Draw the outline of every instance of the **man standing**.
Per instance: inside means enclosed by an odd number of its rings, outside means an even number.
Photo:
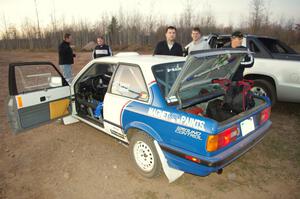
[[[238,69],[234,75],[232,79],[232,81],[239,81],[243,80],[243,73],[245,68],[249,68],[253,66],[254,62],[254,59],[249,49],[243,46],[242,45],[243,39],[244,37],[241,31],[236,31],[232,33],[231,38],[231,42],[229,46],[223,47],[226,48],[234,48],[247,49],[249,52],[249,54],[244,57],[244,61],[243,59]]]
[[[200,50],[206,50],[210,49],[208,42],[203,39],[202,40],[202,35],[201,31],[199,27],[194,27],[192,30],[191,36],[192,38],[192,42],[189,43],[185,48],[185,49],[188,55],[190,52]]]
[[[107,56],[112,56],[112,52],[110,47],[109,46],[105,44],[104,40],[105,39],[101,36],[97,38],[97,43],[96,47],[95,47],[92,55],[94,59],[97,58]]]
[[[157,44],[153,54],[156,55],[162,55],[179,56],[183,56],[182,47],[179,43],[175,42],[176,36],[176,28],[173,26],[167,26],[165,34],[166,40],[162,41]]]
[[[72,79],[72,65],[74,62],[74,57],[76,56],[73,52],[72,47],[71,49],[70,44],[72,41],[72,37],[70,33],[66,33],[64,36],[64,39],[62,43],[60,44],[58,49],[59,53],[59,64],[64,76],[69,83],[71,83]]]

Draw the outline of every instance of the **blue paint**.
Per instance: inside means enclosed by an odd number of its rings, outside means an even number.
[[[181,153],[187,155],[188,155],[210,162],[218,162],[235,153],[239,153],[238,154],[225,161],[220,165],[213,167],[193,162],[177,155],[163,150],[169,166],[183,171],[189,173],[201,176],[205,176],[222,168],[229,164],[255,145],[256,143],[251,144],[256,137],[264,135],[272,123],[268,121],[263,125],[259,126],[260,113],[262,110],[270,106],[270,101],[265,97],[266,105],[248,115],[247,115],[222,126],[212,119],[191,114],[178,110],[176,106],[168,106],[159,89],[158,85],[155,83],[151,85],[150,89],[152,96],[151,102],[148,104],[136,101],[132,101],[124,108],[121,120],[122,120],[122,127],[125,133],[131,128],[138,129],[146,133],[158,142],[160,145]],[[240,122],[250,117],[254,117],[255,130],[247,135],[243,136],[239,134],[236,141],[221,149],[214,152],[206,152],[206,143],[208,135],[215,135],[232,126],[236,125],[241,133]],[[183,117],[184,119],[189,118],[189,120],[200,120],[204,122],[203,129],[200,130],[177,121]],[[153,110],[157,110],[158,116],[153,115]],[[246,145],[250,145],[246,148],[242,148]]]

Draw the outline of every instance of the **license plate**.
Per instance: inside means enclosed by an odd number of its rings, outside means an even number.
[[[254,130],[255,130],[255,126],[254,124],[253,117],[249,117],[251,118],[245,120],[240,123],[241,128],[242,136],[245,136],[246,135]]]

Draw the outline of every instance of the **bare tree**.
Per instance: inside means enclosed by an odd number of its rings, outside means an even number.
[[[2,33],[3,43],[3,47],[4,49],[8,48],[8,43],[9,35],[8,31],[6,18],[4,12],[2,15],[2,20],[1,20],[3,23],[4,29],[4,33]]]
[[[166,25],[174,25],[178,28],[177,40],[184,45],[190,41],[190,34],[192,26],[199,26],[205,35],[212,32],[229,33],[234,29],[232,22],[226,27],[216,23],[215,15],[208,1],[205,2],[200,5],[198,1],[194,0],[188,0],[183,3],[182,12],[169,20],[163,15],[154,11],[147,13],[141,13],[138,9],[129,13],[124,11],[120,6],[118,14],[113,16],[109,13],[103,13],[99,16],[99,20],[92,24],[86,19],[76,19],[74,16],[72,22],[66,22],[64,14],[57,18],[55,11],[55,7],[54,3],[50,15],[50,26],[44,27],[40,27],[39,20],[37,0],[34,0],[36,11],[36,23],[26,17],[19,28],[14,24],[8,24],[4,14],[2,15],[0,24],[2,28],[0,42],[0,49],[14,49],[18,48],[29,49],[56,49],[65,32],[70,32],[74,37],[74,42],[77,49],[80,49],[90,41],[95,40],[96,36],[101,35],[105,36],[107,43],[111,45],[115,50],[121,50],[125,49],[132,50],[150,50],[156,45],[157,41],[164,39]],[[249,19],[241,18],[241,30],[245,32],[264,34],[277,37],[286,42],[292,44],[300,43],[300,36],[299,25],[295,27],[295,20],[288,19],[284,16],[279,20],[272,20],[270,17],[270,5],[266,4],[266,0],[249,0],[251,8],[249,12]],[[149,9],[153,11],[153,3],[151,0],[149,4]],[[199,6],[202,6],[200,10]]]
[[[259,31],[262,26],[263,21],[265,17],[264,10],[265,12],[265,1],[263,0],[251,0],[250,3],[250,13],[249,24],[251,32],[255,33]]]

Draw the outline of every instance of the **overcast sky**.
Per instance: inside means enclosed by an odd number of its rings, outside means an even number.
[[[50,22],[50,16],[55,10],[55,15],[57,19],[64,17],[67,22],[74,20],[85,19],[90,22],[95,22],[104,14],[112,15],[117,14],[121,7],[124,13],[132,13],[134,10],[146,15],[150,13],[154,14],[156,16],[161,16],[169,22],[173,17],[182,13],[186,0],[85,0],[81,1],[75,0],[36,0],[40,19],[41,26],[44,27]],[[241,20],[248,17],[249,0],[190,0],[195,3],[194,8],[194,12],[204,13],[210,10],[215,17],[217,23],[226,25],[230,23],[237,26]],[[0,0],[0,29],[4,29],[3,20],[4,15],[8,25],[13,24],[19,25],[24,22],[25,18],[32,19],[36,22],[34,0]],[[300,0],[266,0],[267,5],[269,5],[272,20],[278,20],[283,16],[287,18],[293,18],[296,22],[300,23]]]

